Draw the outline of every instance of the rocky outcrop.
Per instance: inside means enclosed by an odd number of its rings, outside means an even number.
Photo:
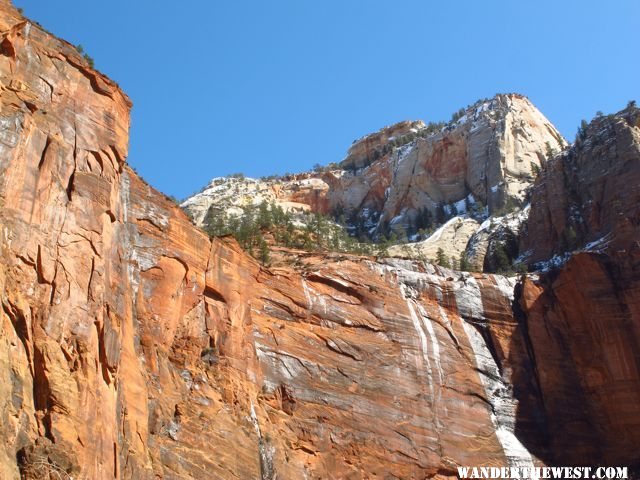
[[[531,199],[531,212],[521,239],[524,259],[544,270],[539,277],[529,276],[516,291],[536,367],[538,380],[548,418],[563,418],[562,422],[549,423],[550,461],[557,461],[561,451],[569,464],[601,464],[640,465],[637,406],[640,400],[640,359],[638,347],[640,327],[639,301],[640,283],[640,233],[639,229],[640,173],[640,111],[632,105],[615,115],[598,117],[580,131],[574,145],[547,164],[535,185]]]
[[[412,243],[391,246],[388,250],[389,255],[396,257],[400,257],[405,256],[411,258],[419,258],[433,260],[437,259],[439,250],[447,258],[452,266],[458,263],[462,254],[465,252],[470,238],[476,233],[480,225],[477,221],[471,218],[454,217],[448,221],[425,240]]]
[[[495,273],[501,271],[509,270],[519,266],[524,267],[519,255],[519,240],[529,215],[530,207],[528,204],[526,207],[503,216],[487,218],[471,236],[466,248],[465,255],[471,269],[475,270]]]
[[[490,215],[505,207],[521,203],[527,188],[532,183],[534,170],[544,163],[549,150],[560,150],[565,142],[546,118],[524,96],[514,95],[498,95],[491,100],[481,101],[468,108],[462,117],[442,129],[422,137],[419,131],[413,140],[392,150],[369,166],[345,175],[339,185],[330,190],[331,204],[339,204],[349,211],[354,209],[371,217],[374,212],[379,228],[388,225],[411,231],[422,208],[428,208],[434,215],[440,203],[450,210],[455,203],[457,212],[479,202],[488,207]],[[353,196],[352,191],[363,192]]]
[[[425,129],[426,125],[421,121],[404,121],[385,127],[378,131],[355,140],[349,149],[345,158],[340,165],[344,170],[355,170],[365,167],[369,165],[384,155],[386,147],[388,148],[391,142],[398,141],[408,136],[413,137],[420,131]],[[405,139],[403,143],[407,143]]]
[[[401,122],[355,141],[339,169],[284,178],[264,180],[247,179],[239,185],[237,180],[214,179],[204,191],[188,199],[182,204],[199,225],[203,224],[209,207],[230,204],[227,198],[229,189],[238,191],[234,203],[248,194],[253,203],[264,201],[279,203],[285,208],[295,207],[346,218],[363,225],[370,236],[376,238],[393,231],[401,237],[421,229],[420,218],[426,208],[434,218],[441,208],[448,217],[470,211],[479,212],[488,207],[487,213],[493,215],[502,214],[523,202],[525,193],[532,183],[534,176],[550,152],[562,149],[566,142],[546,118],[523,95],[509,94],[478,102],[464,111],[464,115],[445,126],[426,125],[422,122]]]
[[[323,179],[324,175],[307,173],[285,177],[257,179],[245,177],[241,175],[215,178],[200,192],[185,200],[181,205],[197,225],[205,227],[210,209],[222,212],[229,216],[242,216],[244,207],[251,205],[257,206],[264,203],[280,206],[285,211],[293,213],[312,212],[323,214],[329,214],[330,207],[327,194],[330,187]]]
[[[617,114],[597,117],[584,129],[579,134],[575,144],[568,150],[556,156],[542,171],[533,189],[531,200],[531,211],[525,233],[521,238],[521,250],[530,264],[548,260],[554,256],[560,257],[566,252],[583,249],[612,252],[629,249],[640,237],[640,109],[631,106]]]

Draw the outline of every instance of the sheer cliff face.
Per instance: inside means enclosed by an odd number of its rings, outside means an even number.
[[[545,409],[548,419],[562,419],[548,424],[552,459],[570,464],[599,464],[640,465],[640,458],[637,447],[640,443],[640,417],[637,412],[640,399],[640,300],[640,252],[637,246],[632,251],[613,253],[608,256],[596,253],[580,253],[572,257],[558,272],[541,276],[537,281],[529,277],[518,290],[519,302],[523,310],[540,388],[543,393]]]
[[[373,162],[374,154],[369,155],[370,165],[362,161],[361,144],[367,145],[369,151],[382,152],[384,147],[379,133],[365,137],[352,146],[347,157],[342,163],[343,168],[366,166],[354,174],[342,176],[340,183],[330,190],[331,203],[344,205],[348,209],[367,210],[382,214],[382,221],[406,227],[415,219],[420,208],[428,207],[433,212],[438,204],[450,205],[459,202],[458,209],[463,209],[465,202],[481,201],[492,213],[510,202],[521,202],[526,189],[532,182],[532,171],[544,163],[548,149],[559,150],[564,146],[564,141],[553,125],[522,95],[498,95],[492,99],[479,102],[467,109],[462,117],[441,131],[425,137],[419,137]],[[421,130],[412,124],[418,134]],[[374,140],[378,141],[375,147],[371,145]]]
[[[640,109],[630,107],[614,115],[598,117],[588,125],[572,147],[554,158],[542,172],[533,189],[531,201],[532,206],[527,226],[527,234],[521,237],[521,248],[529,263],[544,261],[568,251],[582,249],[612,252],[629,249],[640,237]]]
[[[63,470],[81,478],[273,478],[378,477],[453,474],[456,464],[503,464],[534,461],[514,434],[517,402],[505,385],[530,367],[523,358],[515,369],[502,369],[520,328],[511,315],[512,282],[500,277],[459,274],[410,263],[384,264],[357,257],[304,257],[298,269],[265,270],[229,240],[209,241],[174,204],[140,180],[126,165],[129,101],[112,82],[88,67],[73,48],[20,17],[14,9],[2,5],[0,76],[2,82],[0,288],[0,430],[4,439],[0,451],[0,470],[2,478],[39,478],[48,470]]]
[[[547,267],[560,264],[559,268],[524,281],[517,294],[526,322],[546,411],[549,418],[563,418],[563,423],[549,423],[552,452],[565,452],[568,463],[598,463],[640,464],[637,447],[640,443],[638,407],[640,400],[640,243],[640,110],[631,106],[616,114],[594,119],[569,150],[555,157],[542,172],[533,190],[531,212],[521,242],[529,263],[540,262]]]
[[[76,478],[106,479],[287,478],[412,478],[455,475],[456,465],[529,465],[593,454],[593,431],[580,436],[592,414],[608,441],[637,441],[632,431],[615,440],[616,428],[633,419],[638,361],[630,339],[637,338],[637,268],[631,263],[588,262],[556,278],[570,281],[527,280],[514,299],[514,281],[500,276],[454,272],[417,262],[372,259],[345,255],[301,256],[295,268],[265,269],[229,239],[209,240],[173,203],[145,183],[125,165],[130,102],[113,83],[86,65],[73,48],[22,18],[12,7],[0,2],[0,172],[0,458],[0,478],[42,478],[48,471],[69,472]],[[578,318],[583,312],[569,308],[577,294],[588,296],[615,328],[605,330],[597,319]],[[609,448],[598,447],[601,458],[624,461],[635,458],[629,448],[617,457]],[[566,400],[578,384],[590,410]],[[566,438],[555,415],[576,419]],[[586,271],[607,284],[593,283],[587,293],[581,291]],[[600,366],[588,349],[600,349],[610,362]],[[615,389],[616,403],[605,404],[607,388]],[[580,330],[574,343],[564,318]],[[567,341],[572,345],[570,364],[563,363]],[[559,447],[557,458],[550,455],[549,446]]]

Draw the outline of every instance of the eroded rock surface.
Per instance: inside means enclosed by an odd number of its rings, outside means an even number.
[[[505,94],[479,102],[468,108],[462,117],[446,126],[435,128],[420,121],[404,122],[381,129],[354,142],[339,168],[317,173],[309,173],[283,178],[257,180],[215,179],[201,192],[186,200],[183,205],[199,225],[203,225],[208,209],[240,202],[240,197],[255,203],[265,201],[277,203],[286,209],[298,208],[346,218],[364,225],[370,237],[376,238],[394,231],[399,235],[415,233],[420,227],[419,218],[426,208],[434,217],[440,207],[450,216],[473,209],[484,210],[493,215],[523,204],[526,192],[533,182],[534,174],[545,162],[550,151],[560,151],[566,143],[553,126],[527,98],[516,94]],[[229,190],[237,191],[233,201],[227,199]]]
[[[452,266],[459,261],[461,256],[467,248],[468,243],[471,237],[476,233],[480,226],[480,223],[471,218],[454,217],[448,221],[425,240],[399,245],[394,245],[388,249],[391,256],[427,259],[432,260],[437,259],[439,250],[448,259]]]
[[[88,66],[73,47],[52,37],[5,5],[1,16],[5,55],[1,57],[2,105],[2,218],[0,290],[2,296],[0,422],[4,440],[0,460],[3,478],[37,477],[43,468],[61,469],[81,478],[325,478],[329,473],[339,478],[412,477],[438,474],[453,475],[456,464],[503,464],[508,461],[532,461],[525,450],[513,452],[504,445],[504,435],[512,435],[514,414],[508,395],[504,417],[493,418],[502,401],[478,373],[486,321],[499,318],[516,329],[511,313],[511,283],[499,277],[459,275],[418,264],[383,264],[357,257],[307,257],[298,269],[265,270],[230,240],[209,240],[172,202],[143,182],[125,164],[130,102],[113,83]],[[510,379],[491,376],[493,383]]]
[[[581,249],[614,252],[618,250],[629,250],[632,244],[640,239],[640,109],[631,106],[614,115],[596,117],[586,128],[573,146],[555,157],[542,171],[534,186],[531,199],[531,211],[525,233],[521,238],[521,250],[529,263],[537,263],[568,252]]]
[[[130,102],[117,86],[87,65],[73,47],[54,38],[5,5],[1,17],[4,40],[0,67],[2,86],[1,291],[1,428],[4,440],[0,460],[3,478],[37,477],[43,468],[61,469],[81,478],[305,478],[325,478],[329,472],[340,478],[412,477],[438,473],[453,474],[455,465],[477,463],[504,464],[506,455],[492,415],[493,398],[478,374],[475,330],[461,318],[484,319],[483,295],[490,299],[495,314],[510,322],[510,283],[497,277],[455,278],[432,269],[420,274],[421,265],[390,266],[359,258],[307,258],[302,269],[265,270],[229,240],[210,241],[173,203],[144,183],[125,165]],[[460,312],[464,302],[474,306]]]
[[[546,414],[549,419],[563,419],[548,423],[551,455],[548,460],[578,465],[597,464],[640,465],[640,454],[636,446],[640,444],[638,406],[640,402],[640,300],[640,248],[636,245],[631,252],[608,255],[587,252],[576,254],[558,271],[542,275],[540,279],[528,278],[519,290],[518,296],[525,318],[540,389],[543,395]]]
[[[575,144],[546,165],[533,190],[530,216],[521,239],[524,260],[541,267],[544,273],[527,278],[517,293],[535,361],[538,380],[548,418],[563,418],[562,422],[549,422],[551,461],[557,461],[559,452],[565,452],[567,462],[572,464],[605,463],[640,466],[638,427],[638,406],[640,402],[639,309],[640,273],[640,111],[630,104],[626,109],[614,115],[597,117],[579,134]]]
[[[429,208],[434,214],[439,204],[450,206],[457,203],[460,211],[466,204],[480,202],[488,207],[491,215],[508,204],[516,204],[522,201],[527,187],[532,183],[534,170],[544,164],[548,150],[561,150],[565,141],[546,118],[523,95],[509,94],[478,102],[466,110],[463,116],[440,131],[423,137],[417,135],[415,139],[393,150],[368,166],[342,178],[340,185],[331,190],[331,201],[348,209],[367,210],[380,213],[380,223],[402,224],[406,228],[414,222],[421,208]],[[350,195],[353,189],[367,191],[366,196]],[[361,142],[368,141],[366,136]]]
[[[456,465],[529,466],[547,461],[550,446],[566,442],[546,416],[560,412],[583,419],[554,386],[554,378],[532,360],[530,342],[541,338],[532,330],[538,306],[539,286],[526,282],[519,303],[514,303],[514,280],[495,275],[465,274],[422,263],[341,255],[300,255],[296,267],[265,269],[228,238],[209,240],[174,203],[142,181],[126,164],[130,102],[115,84],[88,66],[72,46],[51,36],[5,3],[0,3],[0,28],[2,32],[0,143],[0,433],[0,478],[41,478],[48,468],[91,479],[308,478],[415,478],[456,476]],[[609,290],[601,292],[617,322],[610,378],[576,353],[577,372],[600,390],[587,397],[597,411],[604,390],[637,381],[631,354],[620,335],[635,328],[636,309],[617,307]],[[603,412],[631,420],[633,406],[616,401]],[[578,340],[590,346],[589,335],[599,335],[597,319],[592,319]],[[634,299],[636,269],[630,268],[625,294]],[[581,451],[588,452],[593,437],[575,437]],[[557,409],[542,402],[546,393],[557,399]],[[550,369],[563,350],[549,351]],[[615,459],[619,458],[603,447],[600,458]],[[631,394],[620,388],[617,399]],[[567,300],[551,307],[561,311]]]

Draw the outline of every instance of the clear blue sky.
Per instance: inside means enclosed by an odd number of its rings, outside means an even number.
[[[81,44],[94,59],[97,68],[118,82],[134,101],[129,162],[154,186],[181,199],[201,187],[212,177],[238,172],[253,176],[307,170],[314,164],[341,160],[353,139],[388,124],[405,119],[444,120],[460,107],[499,92],[519,92],[528,96],[564,135],[572,139],[581,118],[591,119],[597,110],[607,113],[619,110],[632,98],[640,100],[640,2],[636,0],[487,0],[483,1],[369,0],[186,0],[181,2],[161,0],[14,0],[25,14],[72,43]]]

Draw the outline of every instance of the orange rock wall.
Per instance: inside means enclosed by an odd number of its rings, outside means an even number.
[[[0,77],[2,83],[0,289],[2,308],[0,315],[0,430],[4,439],[0,453],[1,478],[38,478],[44,468],[61,469],[81,478],[305,478],[377,478],[453,474],[456,464],[505,464],[505,453],[496,435],[490,407],[453,293],[467,280],[447,279],[446,272],[415,273],[419,265],[386,266],[359,258],[305,258],[297,269],[265,270],[229,240],[210,241],[173,203],[143,182],[126,164],[130,102],[115,84],[88,66],[71,45],[56,39],[6,5],[1,8],[2,51]],[[474,279],[474,296],[489,295],[505,321],[512,322],[509,297],[490,276]]]
[[[549,383],[537,380],[530,355],[532,309],[525,303],[526,316],[514,314],[513,281],[500,276],[458,273],[417,262],[372,259],[345,255],[301,256],[294,267],[264,269],[229,239],[209,240],[171,201],[146,184],[126,164],[130,102],[114,83],[89,67],[73,48],[20,16],[12,7],[0,3],[0,31],[4,32],[0,60],[0,301],[0,478],[42,478],[44,469],[63,470],[79,478],[103,479],[288,478],[414,478],[456,476],[456,465],[540,464],[548,453],[547,423],[541,397]],[[634,370],[622,370],[630,353],[623,346],[614,370],[633,377]],[[536,288],[526,283],[524,298],[535,302]],[[584,370],[585,379],[596,382],[599,377]]]
[[[576,255],[557,273],[544,276],[539,280],[526,279],[518,299],[526,318],[527,330],[540,388],[543,393],[546,414],[549,419],[559,419],[548,423],[551,456],[549,460],[579,465],[597,464],[634,465],[640,464],[640,454],[637,447],[640,443],[638,407],[640,398],[640,256],[637,245],[632,252],[615,254],[610,257],[601,254],[583,253]]]

